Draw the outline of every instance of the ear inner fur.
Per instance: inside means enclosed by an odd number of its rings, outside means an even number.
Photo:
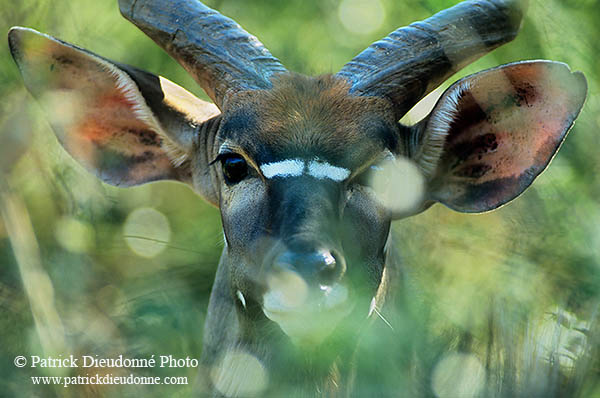
[[[416,134],[421,134],[420,145],[414,158],[429,180],[429,199],[437,200],[458,211],[477,212],[492,210],[518,196],[545,169],[562,142],[580,110],[586,95],[587,87],[583,74],[571,72],[565,64],[547,61],[529,61],[505,65],[469,76],[454,84],[441,98],[428,119],[413,128]]]
[[[27,87],[40,100],[47,111],[59,139],[71,154],[108,183],[128,186],[164,178],[190,181],[189,170],[183,166],[188,159],[197,125],[203,122],[199,118],[219,114],[213,105],[197,99],[180,87],[164,79],[128,66],[122,68],[105,59],[87,51],[30,29],[14,27],[9,34],[11,50],[24,77]],[[158,109],[158,114],[151,109],[148,102],[149,92],[155,92],[159,103],[152,104]],[[190,106],[203,107],[201,112],[184,114]],[[178,131],[182,139],[174,140],[172,131],[167,132],[165,127]],[[148,85],[143,87],[146,97],[137,84],[141,80]]]

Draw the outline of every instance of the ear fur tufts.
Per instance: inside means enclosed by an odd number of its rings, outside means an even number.
[[[107,71],[116,79],[116,87],[131,104],[133,112],[136,118],[145,123],[162,138],[161,146],[164,150],[174,167],[180,167],[189,157],[188,153],[177,146],[168,136],[150,109],[138,87],[127,74],[104,60],[98,58],[97,60],[102,66]]]
[[[446,142],[446,138],[453,122],[457,119],[459,106],[461,98],[471,89],[470,82],[466,79],[446,97],[441,100],[431,113],[429,120],[425,121],[425,125],[423,131],[429,131],[423,138],[423,142],[420,143],[421,147],[420,151],[415,155],[415,160],[425,177],[431,178],[435,172]]]

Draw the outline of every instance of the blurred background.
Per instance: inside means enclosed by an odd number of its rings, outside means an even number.
[[[219,213],[182,184],[163,181],[125,190],[104,185],[77,165],[60,147],[38,105],[26,91],[4,39],[0,44],[0,333],[0,391],[7,396],[82,396],[82,389],[31,385],[30,376],[71,374],[65,369],[16,369],[12,362],[16,355],[92,355],[149,358],[152,354],[199,358],[208,297],[223,244]],[[481,215],[463,215],[437,205],[421,215],[394,224],[397,247],[409,271],[412,287],[426,311],[421,313],[435,334],[443,335],[448,331],[464,331],[476,337],[487,332],[490,301],[497,300],[526,314],[539,314],[538,325],[559,325],[566,352],[556,360],[568,370],[584,346],[594,340],[593,328],[600,297],[600,158],[597,135],[600,130],[600,26],[600,7],[596,0],[533,0],[518,39],[467,67],[428,97],[407,116],[405,122],[418,122],[450,83],[463,76],[496,65],[524,59],[559,60],[586,74],[590,90],[583,111],[552,164],[519,199],[496,211]],[[206,4],[229,16],[259,38],[288,69],[307,74],[335,73],[358,52],[398,27],[429,16],[456,3],[452,0],[292,0],[281,2],[266,0],[205,0]],[[207,98],[183,69],[119,14],[117,1],[0,0],[0,33],[15,25],[31,27],[105,56],[167,77],[200,97]],[[182,386],[128,386],[100,391],[105,396],[186,396],[192,385]],[[587,358],[583,396],[600,397],[597,381],[600,370],[597,356]],[[194,368],[168,369],[141,369],[139,374],[194,377]],[[453,393],[442,385],[431,388],[438,397],[451,397]],[[411,328],[395,320],[400,337]],[[545,342],[541,338],[538,349],[543,351]]]

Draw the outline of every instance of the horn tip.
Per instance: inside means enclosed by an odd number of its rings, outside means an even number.
[[[133,9],[135,5],[136,1],[137,0],[118,0],[119,9],[121,13],[124,17],[128,19],[133,16]]]

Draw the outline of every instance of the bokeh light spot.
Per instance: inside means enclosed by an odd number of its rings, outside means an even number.
[[[266,298],[272,306],[273,302],[278,302],[275,306],[289,309],[298,308],[305,304],[308,294],[308,287],[305,281],[298,273],[291,271],[281,271],[269,275],[267,279],[267,284],[269,289]]]
[[[55,235],[56,239],[61,246],[71,252],[82,253],[86,252],[93,247],[95,230],[88,224],[71,217],[64,217],[59,219],[55,225]]]
[[[385,13],[382,3],[378,0],[343,0],[340,4],[338,10],[338,16],[345,29],[353,33],[360,34],[368,34],[377,31],[383,24]]]
[[[478,359],[473,354],[457,353],[450,353],[441,359],[437,364],[434,370],[432,378],[432,388],[435,394],[439,398],[454,398],[458,397],[465,398],[475,397],[480,392],[484,385],[485,379],[485,370]]]
[[[423,199],[425,188],[425,181],[421,172],[415,163],[404,157],[396,157],[398,158],[388,160],[381,165],[377,167],[377,172],[375,172],[371,184],[377,195],[383,203],[392,213],[397,214],[409,213],[417,209]]]
[[[256,357],[248,353],[237,350],[229,350],[223,357],[219,364],[212,369],[210,376],[215,387],[220,393],[227,397],[250,397],[257,396],[266,389],[268,381],[268,376],[264,367]]]
[[[123,233],[128,246],[133,252],[142,257],[151,258],[156,256],[164,250],[169,242],[171,233],[168,219],[160,212],[153,208],[139,208],[130,213],[124,225]]]

